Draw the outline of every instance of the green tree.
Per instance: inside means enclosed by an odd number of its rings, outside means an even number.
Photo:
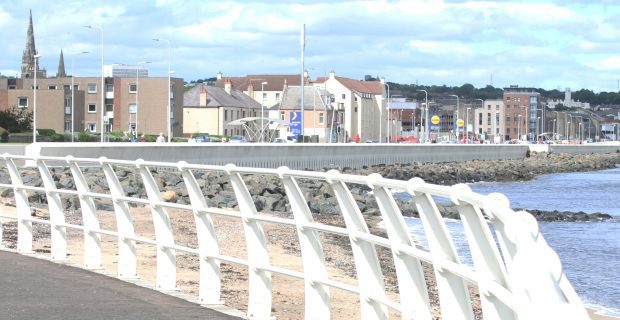
[[[13,106],[6,110],[0,110],[0,127],[4,128],[8,131],[12,133],[25,132],[32,130],[32,112],[25,108],[17,108]]]

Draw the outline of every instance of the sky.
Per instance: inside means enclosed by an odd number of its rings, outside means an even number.
[[[171,69],[186,81],[214,77],[219,71],[225,76],[242,76],[250,74],[299,74],[301,70],[301,25],[305,24],[305,67],[312,78],[334,71],[337,76],[360,79],[367,75],[384,77],[386,81],[407,84],[459,86],[468,82],[479,88],[490,84],[496,87],[514,85],[564,90],[568,86],[574,91],[583,88],[596,92],[620,90],[620,0],[483,1],[432,0],[386,1],[327,1],[269,0],[228,1],[224,0],[88,1],[21,1],[0,1],[0,38],[4,47],[0,60],[0,72],[4,75],[19,75],[27,31],[29,10],[32,10],[36,47],[41,56],[40,64],[52,76],[57,72],[60,50],[64,50],[66,71],[77,76],[99,76],[101,68],[101,31],[82,27],[95,24],[103,29],[104,63],[134,64],[149,60],[149,76],[167,76],[169,43],[152,41],[155,37],[170,40]]]

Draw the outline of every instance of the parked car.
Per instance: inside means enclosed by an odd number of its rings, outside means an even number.
[[[290,136],[286,137],[280,137],[274,138],[273,143],[296,143],[296,140],[294,140],[294,137]]]
[[[196,135],[192,138],[198,143],[207,142],[211,142],[211,139],[209,135],[207,134],[198,134],[200,135]]]
[[[246,143],[247,141],[247,140],[244,136],[234,135],[236,136],[232,136],[229,141],[231,143]]]

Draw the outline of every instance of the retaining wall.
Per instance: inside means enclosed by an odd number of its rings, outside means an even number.
[[[150,161],[185,161],[189,163],[221,165],[231,163],[242,166],[273,168],[285,166],[295,169],[315,169],[341,167],[359,168],[365,165],[423,162],[439,162],[477,160],[519,159],[525,157],[528,147],[524,145],[443,145],[439,144],[425,145],[390,144],[268,144],[250,143],[244,144],[216,143],[194,144],[118,143],[80,143],[79,147],[70,143],[38,143],[27,147],[26,155],[61,156],[71,155],[82,158],[95,158],[103,156],[113,159],[134,160],[139,158]]]

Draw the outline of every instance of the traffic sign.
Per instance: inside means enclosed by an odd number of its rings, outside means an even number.
[[[458,119],[457,122],[457,126],[459,127],[463,127],[464,125],[464,121],[462,119]]]
[[[431,123],[435,125],[439,124],[440,122],[440,117],[436,115],[431,118]]]

